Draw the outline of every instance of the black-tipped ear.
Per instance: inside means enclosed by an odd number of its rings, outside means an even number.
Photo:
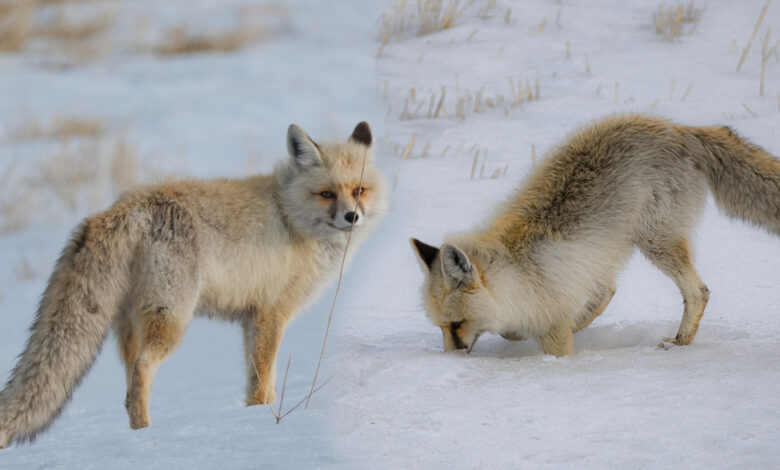
[[[372,135],[370,127],[367,122],[363,121],[358,123],[349,139],[350,141],[361,144],[366,146],[370,146],[372,142]]]
[[[301,128],[294,124],[291,124],[288,129],[287,140],[287,146],[288,152],[294,164],[300,168],[308,168],[321,165],[322,161],[317,145]]]
[[[445,283],[449,288],[454,288],[472,285],[475,281],[476,277],[475,269],[468,257],[463,251],[451,244],[444,244],[441,249],[441,266],[444,277]]]
[[[410,238],[410,242],[419,259],[425,266],[429,272],[433,269],[434,262],[439,253],[439,248],[424,243],[414,238]]]

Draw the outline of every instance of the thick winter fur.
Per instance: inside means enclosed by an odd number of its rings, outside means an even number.
[[[615,277],[636,246],[656,266],[678,285],[686,306],[677,335],[669,341],[682,346],[692,342],[710,293],[692,265],[688,238],[704,206],[707,189],[711,190],[718,205],[730,216],[745,220],[780,235],[780,161],[723,127],[689,127],[638,115],[611,117],[584,128],[547,156],[485,229],[449,238],[439,249],[412,238],[412,244],[428,276],[424,287],[426,308],[431,319],[443,330],[445,350],[472,348],[480,333],[491,332],[511,339],[534,338],[545,353],[561,356],[572,352],[573,333],[587,326],[604,310],[615,291]]]
[[[154,375],[161,362],[174,351],[194,314],[238,322],[243,326],[248,381],[246,402],[250,405],[275,401],[275,358],[287,322],[336,276],[351,231],[350,254],[376,223],[385,210],[383,182],[371,159],[371,129],[362,121],[346,143],[317,145],[295,124],[288,131],[289,162],[279,165],[271,176],[260,175],[241,180],[177,181],[130,191],[106,211],[88,218],[79,226],[58,261],[42,299],[30,337],[5,389],[0,392],[0,448],[12,442],[31,440],[57,417],[98,353],[107,334],[112,326],[118,338],[120,355],[126,367],[128,390],[126,404],[132,429],[150,425],[148,401]]]

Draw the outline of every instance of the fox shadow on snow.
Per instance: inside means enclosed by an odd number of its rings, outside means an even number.
[[[603,351],[641,347],[654,348],[666,338],[674,336],[679,323],[671,322],[642,322],[627,324],[615,324],[599,326],[591,326],[575,334],[574,339],[573,355],[588,351]],[[492,357],[506,359],[538,355],[543,354],[536,342],[532,340],[513,341],[507,340],[499,336],[490,334],[483,334],[471,352],[471,356],[480,357]],[[750,335],[746,333],[721,326],[713,325],[702,325],[701,330],[696,342],[702,343],[712,340],[724,341],[742,339]]]

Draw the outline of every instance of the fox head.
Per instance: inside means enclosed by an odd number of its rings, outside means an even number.
[[[471,350],[479,336],[484,332],[501,333],[500,317],[499,310],[493,297],[486,287],[484,273],[477,260],[478,253],[472,253],[475,257],[469,257],[465,251],[450,243],[445,243],[439,249],[412,238],[411,243],[427,276],[423,290],[426,309],[430,318],[442,331],[445,351],[460,349]]]
[[[373,139],[369,125],[365,122],[360,122],[345,143],[317,144],[301,128],[294,124],[288,126],[287,145],[290,161],[280,169],[281,203],[288,220],[297,229],[312,236],[324,236],[360,230],[378,219],[384,209],[384,191],[382,179],[373,163],[372,148]]]

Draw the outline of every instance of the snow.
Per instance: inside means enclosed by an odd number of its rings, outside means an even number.
[[[131,432],[124,409],[124,374],[111,340],[60,419],[33,444],[0,451],[0,468],[128,468],[142,466],[208,468],[529,468],[552,467],[606,468],[683,466],[687,468],[772,468],[780,458],[780,288],[780,243],[775,236],[724,217],[710,200],[693,239],[697,268],[712,294],[693,345],[659,349],[660,340],[675,333],[682,314],[681,297],[674,284],[637,253],[618,278],[617,293],[603,315],[575,337],[574,355],[560,359],[543,355],[535,344],[484,335],[470,354],[442,352],[441,334],[423,313],[421,287],[423,275],[408,243],[410,235],[435,245],[448,233],[467,231],[489,218],[542,154],[582,124],[615,112],[644,112],[696,125],[726,125],[778,156],[780,63],[773,57],[767,63],[765,96],[759,96],[760,37],[780,23],[780,7],[771,5],[740,73],[734,70],[764,2],[710,1],[693,29],[674,42],[661,41],[651,22],[659,2],[506,2],[473,2],[448,30],[424,36],[415,34],[416,2],[409,2],[410,29],[380,48],[381,12],[391,12],[394,2],[287,2],[275,36],[237,53],[164,58],[134,52],[62,71],[42,66],[34,55],[0,55],[0,125],[7,128],[22,114],[45,117],[66,113],[97,114],[124,131],[143,157],[166,171],[203,177],[234,176],[268,168],[283,155],[285,127],[295,121],[315,138],[346,136],[360,119],[369,120],[377,138],[377,159],[392,188],[390,213],[359,253],[344,279],[321,377],[334,377],[314,398],[309,410],[298,409],[277,425],[267,407],[243,408],[244,368],[238,326],[195,320],[178,351],[160,368],[151,398],[152,427]],[[0,238],[0,371],[9,371],[23,346],[45,278],[70,229],[88,210],[80,207],[52,224],[44,221]],[[296,319],[287,331],[277,365],[282,371],[289,354],[293,359],[284,403],[292,404],[308,391],[334,293],[332,288]],[[458,94],[473,96],[482,88],[482,96],[504,101],[494,108],[455,117]],[[510,106],[514,87],[539,84],[539,99]],[[154,16],[158,22],[172,21],[188,2],[166,2]],[[205,22],[225,3],[200,1],[189,14]],[[437,103],[445,86],[444,115],[427,118],[431,94]],[[4,144],[0,167],[19,152],[35,151]],[[122,5],[121,18],[131,17],[152,3]],[[424,101],[414,120],[401,115],[412,87],[416,98],[406,109],[411,114]],[[18,275],[23,258],[32,266],[32,280]],[[406,159],[399,158],[414,134],[415,142]],[[479,159],[472,179],[475,151]]]

